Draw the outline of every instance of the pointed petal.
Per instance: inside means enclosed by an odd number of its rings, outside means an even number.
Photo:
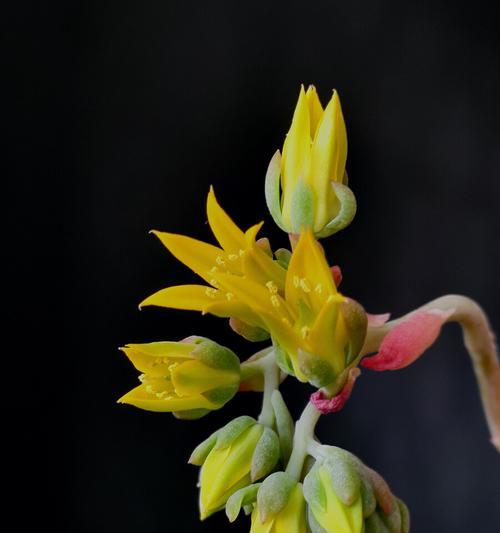
[[[208,305],[212,304],[221,297],[216,290],[210,287],[199,285],[182,285],[165,288],[148,297],[140,303],[139,307],[152,306],[156,306],[169,308],[186,310],[203,311]]]
[[[193,345],[187,343],[163,341],[165,342],[156,342],[144,344],[129,344],[121,349],[129,359],[137,370],[152,377],[163,377],[169,375],[168,366],[172,364],[172,360],[185,360],[194,358],[191,354],[193,349]]]
[[[187,266],[194,272],[204,279],[209,282],[210,277],[209,272],[217,263],[218,258],[221,258],[224,253],[220,248],[186,236],[156,231],[150,232],[157,236],[163,244],[176,258]]]
[[[342,182],[344,174],[347,155],[347,135],[338,94],[336,90],[324,112],[316,133],[311,152],[311,167],[308,179],[319,201],[316,216],[318,227],[322,227],[332,218],[331,205],[335,200],[330,185],[330,181]]]
[[[301,234],[299,241],[292,255],[287,273],[285,294],[287,301],[290,301],[293,306],[297,306],[300,299],[304,300],[314,313],[318,313],[322,306],[329,296],[337,293],[331,272],[322,248],[314,238],[311,231],[307,231]]]
[[[214,409],[216,406],[204,397],[200,395],[182,398],[176,397],[175,395],[169,396],[168,395],[161,397],[161,393],[157,396],[146,391],[146,386],[141,384],[119,399],[117,403],[126,403],[146,410],[158,412],[174,412],[195,409]]]
[[[311,139],[314,139],[317,128],[323,114],[323,109],[315,88],[313,85],[309,85],[306,93],[306,97],[308,105],[310,118],[310,131]]]
[[[442,326],[455,310],[444,311],[439,309],[430,309],[416,312],[392,329],[385,337],[379,349],[379,353],[371,357],[366,358],[361,361],[362,366],[377,371],[401,369],[411,364],[423,354],[438,338]]]
[[[223,249],[228,252],[237,252],[245,247],[244,234],[220,206],[216,199],[213,187],[211,187],[207,198],[207,215],[209,224],[217,240]]]
[[[283,197],[283,206],[282,215],[285,226],[288,226],[291,214],[290,210],[291,194],[295,186],[299,179],[305,179],[309,171],[311,144],[309,110],[303,86],[302,86],[290,129],[284,143],[282,157],[281,174]]]

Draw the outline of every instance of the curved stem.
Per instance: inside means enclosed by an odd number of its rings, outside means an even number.
[[[491,441],[500,452],[500,368],[494,335],[486,315],[480,306],[471,299],[460,295],[446,295],[432,301],[404,316],[378,327],[369,328],[366,340],[360,355],[365,355],[377,351],[386,334],[397,325],[417,311],[436,309],[453,311],[446,322],[458,322],[462,329],[465,346],[471,358],[479,389],[485,415],[491,434]]]
[[[263,400],[261,412],[258,418],[258,422],[269,427],[272,427],[274,423],[274,412],[271,400],[273,391],[279,387],[280,377],[280,371],[274,359],[274,352],[270,350],[270,353],[258,361],[262,370],[264,381],[264,385]]]
[[[314,439],[314,430],[321,414],[310,401],[305,408],[296,424],[295,429],[292,453],[285,472],[300,481],[305,459],[307,457],[310,444]]]

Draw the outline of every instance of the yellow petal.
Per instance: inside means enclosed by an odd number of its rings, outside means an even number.
[[[213,267],[217,265],[217,261],[223,260],[224,251],[219,248],[195,239],[181,235],[156,231],[152,231],[161,241],[168,250],[180,261],[205,280],[210,283],[210,276],[209,272]]]
[[[281,173],[283,196],[283,219],[286,226],[290,226],[290,222],[292,202],[293,190],[298,181],[306,179],[309,171],[311,146],[310,125],[309,109],[303,86],[302,86],[290,129],[284,143],[283,149]]]
[[[219,317],[228,318],[233,317],[238,318],[247,324],[258,327],[263,327],[263,324],[258,315],[247,305],[241,302],[237,301],[234,298],[230,300],[222,299],[208,305],[203,309],[203,313],[209,313]]]
[[[311,329],[308,338],[309,352],[328,361],[334,369],[337,375],[344,370],[345,366],[344,346],[346,342],[345,327],[342,330],[343,324],[343,319],[339,309],[339,301],[343,300],[342,296],[337,294],[324,304]]]
[[[209,305],[222,297],[214,288],[199,285],[182,285],[178,286],[174,286],[163,289],[146,298],[139,306],[141,308],[145,306],[158,306],[176,309],[202,311]]]
[[[226,290],[234,294],[237,300],[251,308],[259,316],[263,313],[273,314],[281,318],[285,318],[292,323],[294,319],[291,311],[285,300],[277,293],[275,288],[271,285],[266,287],[250,279],[235,275],[214,273],[214,276]]]
[[[260,514],[257,505],[252,512],[251,521],[251,528],[250,533],[274,533],[274,523],[275,521],[273,516],[269,517],[263,524],[260,519]]]
[[[218,407],[203,396],[199,395],[181,398],[174,395],[165,394],[162,398],[160,393],[155,394],[149,393],[146,389],[146,385],[141,384],[119,399],[118,402],[133,405],[142,409],[157,412],[175,412],[196,409],[213,409]]]
[[[209,224],[217,240],[224,250],[228,252],[237,252],[244,247],[245,243],[244,234],[225,212],[218,203],[212,186],[210,189],[207,200],[207,215]]]
[[[251,248],[248,248],[242,258],[243,272],[247,277],[263,285],[271,281],[277,287],[280,292],[283,292],[285,286],[286,270],[264,252],[258,245],[254,243]]]
[[[275,533],[306,533],[305,501],[304,499],[301,485],[297,484],[290,495],[289,500],[285,508],[279,513],[275,519]]]
[[[175,342],[156,342],[144,344],[130,344],[121,349],[132,363],[137,370],[150,376],[155,377],[169,376],[168,366],[171,365],[173,360],[184,360],[194,358],[191,354],[193,349],[193,345],[189,343]]]
[[[299,241],[292,255],[287,273],[285,293],[286,299],[294,308],[298,307],[300,299],[304,301],[315,314],[319,313],[322,306],[329,296],[337,292],[330,269],[320,244],[315,240],[311,231],[307,230],[300,235]]]
[[[336,198],[331,186],[330,181],[342,182],[344,176],[347,154],[347,135],[338,93],[335,91],[321,118],[312,147],[310,173],[307,180],[314,192],[316,199],[316,214],[315,227],[322,227],[335,215],[331,211],[335,208]]]
[[[310,118],[310,131],[311,139],[314,139],[317,127],[320,121],[323,114],[323,109],[315,88],[313,85],[309,85],[306,93],[306,97],[308,105]]]
[[[222,370],[209,367],[201,362],[196,360],[192,360],[180,363],[171,370],[171,378],[176,393],[180,396],[192,396],[200,394],[219,387],[225,387],[237,384],[239,381],[239,376],[237,372],[233,372],[226,370]]]

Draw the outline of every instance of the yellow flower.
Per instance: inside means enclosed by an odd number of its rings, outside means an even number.
[[[153,232],[173,255],[206,281],[210,285],[185,285],[169,287],[160,291],[145,299],[139,307],[151,305],[179,309],[197,310],[223,317],[235,317],[252,327],[260,328],[264,325],[260,317],[221,282],[218,276],[222,274],[230,274],[262,284],[272,280],[279,290],[284,290],[286,271],[277,261],[273,260],[266,241],[256,241],[256,236],[263,223],[252,226],[245,232],[241,231],[219,205],[211,187],[207,200],[207,213],[209,224],[220,246],[219,247],[181,235],[154,231]]]
[[[141,373],[139,379],[142,383],[119,399],[119,403],[127,403],[146,410],[161,412],[172,412],[180,418],[196,418],[221,407],[234,396],[238,389],[240,381],[239,359],[232,351],[209,340],[201,337],[191,337],[182,342],[156,342],[145,344],[130,344],[121,349]]]
[[[307,529],[306,514],[306,505],[301,484],[292,479],[283,472],[277,472],[268,477],[263,483],[259,490],[257,497],[257,502],[252,513],[250,533],[306,533]]]
[[[266,200],[270,211],[275,221],[281,228],[290,233],[299,233],[306,228],[312,229],[317,237],[324,237],[336,232],[348,225],[354,216],[356,209],[355,199],[347,184],[347,176],[345,169],[347,154],[347,135],[338,93],[334,91],[328,105],[323,109],[314,87],[310,85],[306,93],[302,85],[290,129],[284,143],[282,156],[277,152],[270,163],[266,177]]]

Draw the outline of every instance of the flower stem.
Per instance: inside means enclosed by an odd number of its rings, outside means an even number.
[[[500,451],[500,366],[494,337],[487,316],[478,304],[471,299],[460,295],[446,295],[432,301],[404,316],[378,327],[369,328],[366,340],[360,355],[365,355],[377,351],[381,343],[388,332],[415,312],[430,309],[439,309],[445,311],[453,311],[446,322],[458,322],[462,329],[465,346],[471,359],[478,384],[486,418],[491,434],[491,440],[494,446]]]
[[[285,472],[300,481],[303,468],[304,462],[308,454],[309,445],[314,439],[314,430],[321,414],[310,401],[305,408],[296,424],[295,429],[292,453]]]
[[[271,350],[269,354],[259,360],[259,364],[262,370],[264,381],[264,389],[262,407],[261,412],[258,418],[258,422],[271,428],[274,423],[274,412],[271,400],[273,391],[279,387],[280,375],[280,371],[274,359],[274,351]]]

